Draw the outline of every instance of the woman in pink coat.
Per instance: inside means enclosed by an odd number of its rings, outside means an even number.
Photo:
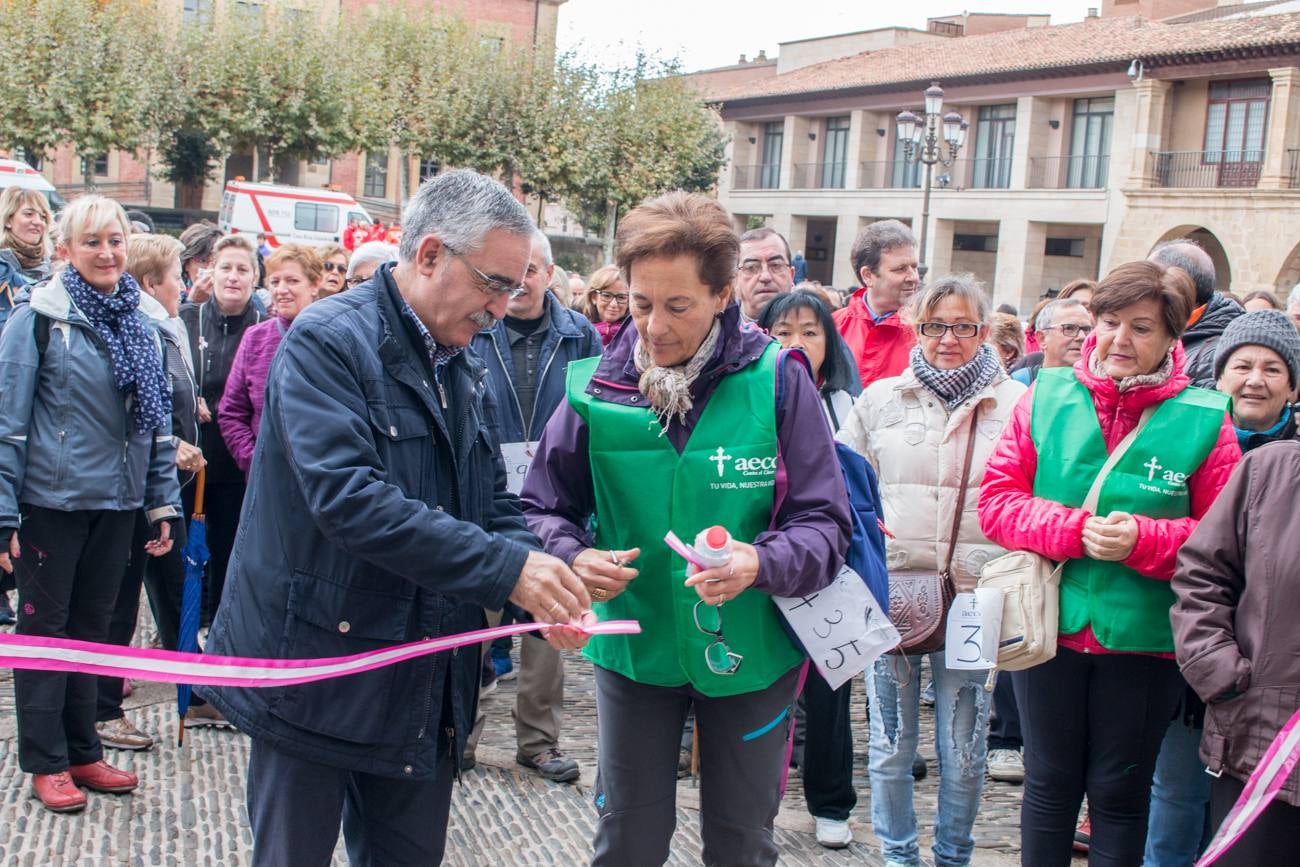
[[[1121,264],[1102,281],[1090,303],[1097,325],[1074,368],[1042,369],[1032,390],[1019,402],[985,471],[979,506],[980,527],[991,540],[1009,549],[1028,550],[1066,564],[1061,579],[1058,653],[1054,660],[1013,675],[1024,733],[1026,776],[1021,820],[1022,862],[1040,867],[1068,866],[1080,801],[1086,792],[1092,819],[1090,864],[1129,865],[1142,863],[1152,776],[1160,744],[1184,686],[1175,663],[1169,613],[1174,597],[1170,588],[1177,552],[1219,493],[1240,456],[1225,397],[1189,386],[1180,338],[1192,309],[1195,288],[1186,272],[1149,262]],[[1143,425],[1103,482],[1095,510],[1081,508],[1104,463],[1141,420]]]
[[[222,436],[235,462],[247,478],[251,465],[265,397],[265,389],[270,367],[279,343],[298,314],[318,296],[324,277],[323,261],[317,249],[305,245],[285,244],[277,248],[266,260],[267,283],[273,304],[273,318],[247,329],[237,351],[219,407],[218,422]]]

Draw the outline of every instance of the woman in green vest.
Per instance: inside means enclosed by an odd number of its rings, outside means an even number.
[[[980,523],[989,537],[1010,549],[1031,551],[1066,564],[1061,577],[1058,651],[1054,660],[1013,675],[1025,742],[1026,778],[1021,820],[1023,863],[1051,867],[1068,864],[1080,801],[1086,792],[1091,814],[1090,864],[1129,865],[1142,863],[1152,777],[1160,746],[1184,686],[1173,657],[1170,609],[1175,599],[1170,588],[1177,552],[1223,487],[1240,455],[1226,397],[1190,386],[1180,339],[1193,309],[1194,287],[1186,271],[1146,261],[1121,265],[1103,279],[1090,303],[1097,325],[1073,368],[1044,369],[1016,410],[987,468],[979,503]],[[1112,465],[1090,510],[1083,505],[1108,459]]]
[[[790,711],[807,660],[787,636],[770,595],[807,595],[829,584],[842,562],[851,533],[847,497],[815,386],[800,355],[782,356],[767,334],[742,325],[732,296],[739,246],[730,216],[714,200],[698,194],[672,193],[644,203],[626,216],[618,228],[618,255],[635,327],[623,329],[603,356],[568,365],[568,399],[548,422],[523,489],[524,512],[548,551],[565,560],[588,586],[600,619],[631,618],[641,622],[640,635],[594,637],[584,652],[595,665],[599,730],[594,865],[663,865],[674,829],[677,754],[687,708],[693,705],[702,776],[701,813],[704,864],[771,865],[778,857],[772,834],[786,760]],[[669,530],[688,543],[712,524],[725,527],[733,538],[731,562],[687,577],[687,562],[663,542]]]

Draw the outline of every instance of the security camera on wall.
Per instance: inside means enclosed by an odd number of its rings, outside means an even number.
[[[1134,82],[1142,81],[1144,74],[1144,65],[1140,59],[1134,59],[1130,64],[1127,71],[1127,75],[1130,80]]]

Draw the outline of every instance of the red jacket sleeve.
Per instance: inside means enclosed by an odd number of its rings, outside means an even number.
[[[1032,494],[1037,465],[1037,456],[1030,430],[1033,387],[1019,400],[986,467],[978,503],[981,529],[990,540],[1010,550],[1029,550],[1056,561],[1083,557],[1082,530],[1089,513]]]
[[[249,471],[254,450],[256,432],[252,429],[253,408],[247,371],[249,351],[253,341],[243,340],[239,346],[218,407],[217,420],[220,431],[227,448],[238,467],[247,475]]]
[[[1188,479],[1191,513],[1189,517],[1174,519],[1158,519],[1140,515],[1134,515],[1138,525],[1138,539],[1133,551],[1123,563],[1142,575],[1167,582],[1172,579],[1179,550],[1195,529],[1200,519],[1210,507],[1226,484],[1241,456],[1236,434],[1229,415],[1225,413],[1224,419],[1216,444],[1200,467]]]

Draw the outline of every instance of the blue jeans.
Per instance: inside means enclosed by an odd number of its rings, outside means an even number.
[[[882,852],[887,862],[911,865],[920,864],[911,764],[918,745],[921,656],[885,654],[867,672],[866,689],[870,704],[871,741],[869,750],[873,831],[882,842]],[[936,867],[960,867],[969,863],[974,845],[972,827],[979,808],[984,779],[991,694],[983,688],[989,672],[950,670],[944,666],[943,651],[929,654],[936,690],[936,742],[940,780],[933,855]]]
[[[1205,841],[1212,778],[1208,775],[1198,753],[1202,729],[1189,727],[1180,715],[1170,725],[1161,744],[1154,775],[1143,867],[1193,867]]]

